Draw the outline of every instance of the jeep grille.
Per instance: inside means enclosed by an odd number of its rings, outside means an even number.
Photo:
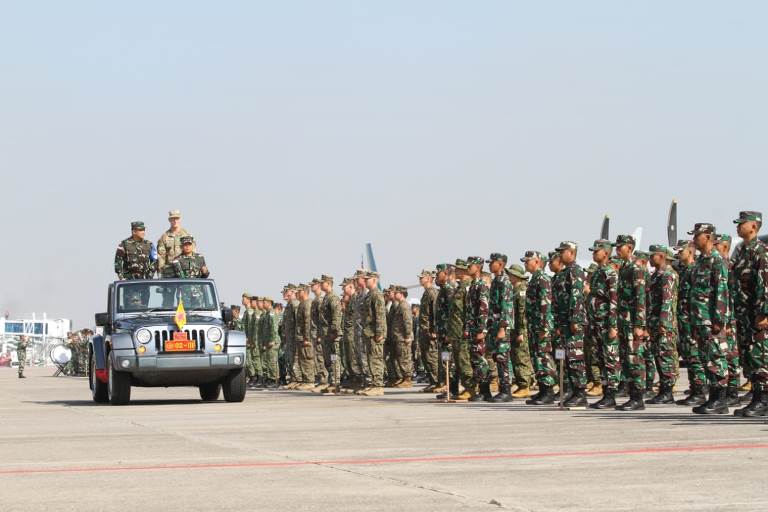
[[[163,351],[165,341],[172,339],[173,335],[172,333],[178,331],[172,331],[168,329],[153,329],[156,349],[159,352]],[[195,341],[197,345],[197,350],[204,351],[205,345],[205,329],[184,329],[184,331],[187,334],[188,338]]]

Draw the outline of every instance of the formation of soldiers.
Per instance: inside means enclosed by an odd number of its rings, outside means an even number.
[[[674,248],[654,243],[647,252],[637,250],[634,237],[620,234],[614,242],[597,239],[589,249],[594,263],[584,270],[577,262],[578,244],[565,240],[553,252],[526,251],[519,265],[508,265],[508,256],[494,252],[487,260],[474,256],[420,272],[419,279],[424,290],[418,309],[408,305],[408,287],[394,285],[381,291],[378,273],[361,270],[341,282],[341,297],[333,291],[334,279],[325,275],[307,284],[287,284],[283,291],[286,307],[276,331],[273,318],[263,324],[259,318],[273,306],[271,299],[243,294],[246,312],[241,325],[253,347],[253,362],[252,382],[276,385],[275,375],[291,389],[381,397],[385,387],[411,388],[418,368],[422,368],[429,385],[423,391],[458,400],[504,402],[523,397],[528,405],[555,405],[559,371],[565,374],[562,406],[628,411],[644,409],[646,403],[691,406],[696,414],[726,414],[730,406],[749,402],[734,413],[741,417],[768,415],[768,248],[756,238],[763,222],[761,212],[745,211],[735,221],[741,242],[731,256],[731,236],[719,234],[711,223],[698,223],[690,233],[692,240],[681,240]],[[685,398],[676,401],[673,392],[683,359],[689,383]],[[590,405],[588,396],[601,398]],[[275,360],[283,370],[275,374]],[[741,374],[747,382],[739,387]]]
[[[118,243],[114,260],[114,268],[119,280],[144,279],[152,279],[157,275],[162,278],[206,278],[210,275],[204,257],[195,251],[195,241],[193,236],[181,226],[181,214],[179,210],[170,210],[168,217],[170,228],[163,233],[156,246],[145,238],[146,230],[144,222],[136,221],[131,223],[131,236]]]

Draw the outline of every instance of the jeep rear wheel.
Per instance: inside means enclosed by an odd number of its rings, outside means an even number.
[[[200,396],[203,401],[214,401],[218,400],[221,390],[221,384],[217,383],[201,385],[199,387]]]
[[[228,402],[241,402],[244,400],[246,392],[246,372],[245,368],[243,368],[234,372],[224,379],[222,386],[224,398]]]
[[[89,364],[89,383],[92,394],[93,401],[97,403],[105,403],[109,401],[107,386],[107,384],[100,381],[95,374],[95,358],[93,354],[91,354]]]
[[[109,353],[107,357],[108,379],[108,390],[109,400],[112,405],[122,405],[127,404],[130,400],[131,390],[130,377],[129,373],[115,372],[111,355]]]

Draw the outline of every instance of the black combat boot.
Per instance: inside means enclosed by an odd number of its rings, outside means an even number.
[[[693,408],[691,412],[698,414],[710,415],[717,414],[727,414],[729,411],[727,401],[727,388],[719,386],[711,386],[710,389],[709,400],[703,404]]]
[[[749,417],[768,416],[768,395],[763,388],[763,384],[753,380],[752,383],[752,399],[746,407],[734,411],[734,416]]]
[[[512,402],[513,398],[510,393],[510,386],[507,382],[500,385],[500,391],[497,395],[493,397],[492,401],[495,403]]]
[[[534,397],[524,402],[528,405],[552,405],[555,401],[555,397],[553,392],[552,387],[544,384],[539,384],[540,390],[538,394]]]
[[[484,389],[487,389],[483,386],[489,386],[486,384],[480,383],[477,388],[477,391],[473,391],[471,397],[467,400],[470,402],[478,402],[484,400]]]
[[[586,396],[586,392],[585,388],[574,388],[574,389],[570,397],[564,401],[563,407],[585,407],[589,405]]]
[[[589,406],[591,408],[600,410],[607,409],[611,409],[615,408],[616,404],[615,397],[616,391],[605,386],[603,387],[604,392],[603,396],[601,400]]]
[[[672,392],[672,388],[667,384],[661,383],[658,394],[651,399],[645,401],[646,404],[669,404],[674,403],[674,398]]]
[[[701,405],[707,401],[706,392],[706,386],[693,384],[691,386],[691,392],[686,398],[679,400],[675,402],[676,405],[687,406],[692,406]]]
[[[493,396],[490,389],[490,384],[491,383],[487,382],[480,385],[480,393],[482,396],[483,401],[489,402],[493,402]]]
[[[621,381],[616,391],[616,397],[626,397],[628,396],[627,389],[627,385],[625,381]]]
[[[629,400],[621,405],[616,406],[615,410],[625,411],[645,410],[643,399],[643,390],[638,389],[634,385],[630,384],[629,387]]]
[[[740,399],[738,391],[738,387],[735,385],[728,385],[726,392],[726,400],[728,406],[732,406],[739,405]]]

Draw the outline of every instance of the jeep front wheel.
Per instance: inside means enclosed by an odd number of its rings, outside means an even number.
[[[92,398],[95,403],[105,403],[109,401],[107,384],[100,381],[95,374],[95,357],[91,352],[89,364],[89,383],[92,393]]]
[[[241,402],[244,400],[246,392],[246,372],[245,368],[243,368],[234,372],[224,379],[222,386],[224,398],[228,402]]]
[[[201,385],[199,387],[200,396],[203,401],[214,401],[218,400],[221,390],[221,386],[217,381],[216,383]]]
[[[111,354],[108,354],[107,358],[108,376],[108,388],[109,400],[112,405],[122,405],[127,404],[130,400],[131,391],[130,376],[129,374],[115,371],[114,368]]]

